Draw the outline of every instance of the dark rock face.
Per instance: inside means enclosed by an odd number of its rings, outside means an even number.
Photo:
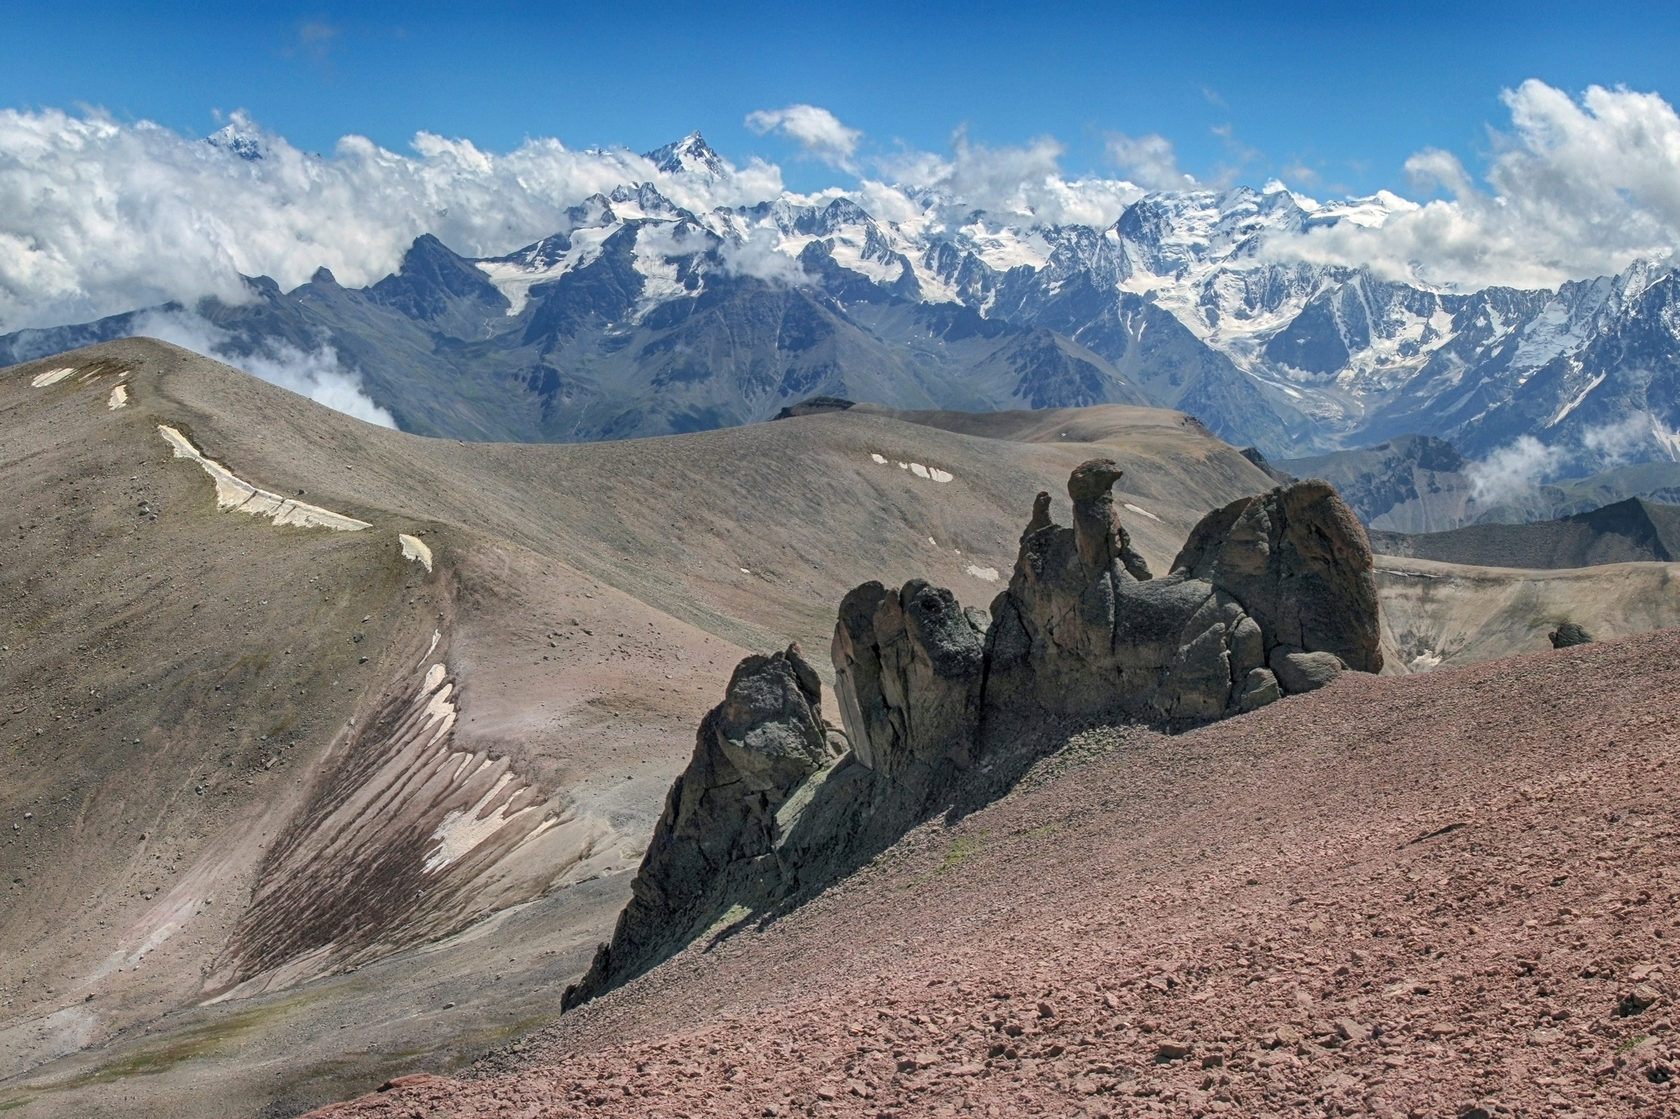
[[[784,407],[772,418],[779,420],[836,411],[845,411],[855,406],[855,402],[841,397],[820,395]]]
[[[1287,652],[1323,651],[1337,655],[1350,667],[1374,673],[1382,667],[1377,601],[1370,544],[1357,518],[1326,481],[1306,480],[1238,501],[1207,516],[1194,528],[1172,568],[1208,582],[1237,599],[1267,634],[1267,658],[1280,646]]]
[[[749,656],[735,668],[723,702],[703,718],[690,764],[674,783],[610,945],[601,945],[589,973],[564,996],[568,1008],[649,968],[714,920],[721,900],[753,889],[753,880],[777,876],[773,851],[781,834],[776,814],[793,790],[836,756],[820,713],[820,679],[795,646],[770,656]]]
[[[1036,503],[1010,586],[994,603],[988,640],[984,707],[987,712],[1033,709],[1060,716],[1109,716],[1175,725],[1203,722],[1254,708],[1285,694],[1321,687],[1344,667],[1380,670],[1378,609],[1369,546],[1351,510],[1322,482],[1298,482],[1215,511],[1195,528],[1167,578],[1145,582],[1147,566],[1125,562],[1130,547],[1108,491],[1119,474],[1103,459],[1079,467],[1070,482],[1075,524],[1072,530],[1050,524],[1047,498]]]
[[[1547,634],[1554,649],[1559,649],[1592,642],[1594,640],[1588,631],[1578,624],[1571,622],[1566,622],[1559,625],[1557,629]]]
[[[913,579],[896,593],[873,581],[854,589],[842,601],[832,650],[842,714],[856,759],[885,775],[897,775],[916,765],[929,766],[943,760],[965,766],[973,749],[979,722],[985,623],[965,612],[950,591]]]

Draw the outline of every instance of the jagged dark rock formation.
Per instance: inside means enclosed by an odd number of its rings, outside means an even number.
[[[713,926],[736,906],[763,913],[854,868],[942,806],[976,802],[1002,790],[1032,762],[1043,728],[1067,721],[1122,720],[1178,728],[1233,715],[1328,683],[1345,669],[1380,670],[1378,607],[1369,545],[1352,512],[1323,481],[1298,482],[1232,503],[1198,523],[1166,576],[1155,580],[1121,524],[1110,490],[1121,473],[1109,459],[1082,463],[1069,480],[1073,527],[1053,523],[1048,493],[1037,495],[1010,584],[986,612],[963,608],[950,591],[913,579],[895,592],[875,581],[856,587],[840,604],[833,645],[838,703],[851,749],[834,762],[822,723],[817,678],[796,651],[742,661],[723,704],[705,718],[691,765],[676,782],[611,944],[600,948],[590,973],[565,996],[568,1008],[638,974]]]
[[[1149,581],[1142,561],[1125,562],[1129,546],[1106,490],[1119,476],[1104,459],[1077,469],[1070,484],[1075,524],[1071,530],[1050,524],[1045,494],[1036,505],[1010,587],[993,604],[987,652],[985,703],[987,711],[1022,713],[1034,709],[1058,716],[1105,716],[1184,725],[1252,709],[1285,694],[1322,686],[1344,665],[1371,672],[1380,669],[1378,612],[1370,549],[1358,522],[1325,482],[1298,482],[1211,512],[1194,530],[1166,578]]]
[[[1295,476],[1272,465],[1258,448],[1253,446],[1248,446],[1240,449],[1239,453],[1245,458],[1263,471],[1275,481],[1281,484],[1288,484],[1298,480]]]
[[[610,945],[601,945],[588,975],[564,994],[566,1009],[651,966],[710,924],[731,896],[758,894],[777,879],[774,850],[782,831],[776,815],[794,789],[837,756],[820,713],[820,679],[794,645],[782,653],[744,658],[731,677],[724,702],[703,717],[691,762],[673,785]]]
[[[1564,622],[1547,635],[1554,649],[1559,649],[1587,643],[1591,643],[1595,640],[1586,629],[1577,623],[1569,622]]]

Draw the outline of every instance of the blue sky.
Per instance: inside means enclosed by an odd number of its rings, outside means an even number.
[[[1364,6],[1303,3],[1062,5],[1034,8],[933,3],[854,4],[838,15],[785,4],[330,3],[205,6],[6,2],[7,33],[0,41],[0,106],[20,109],[102,107],[123,121],[150,119],[192,136],[213,131],[218,113],[241,109],[303,149],[329,151],[340,135],[356,132],[398,152],[422,129],[507,152],[528,137],[555,136],[570,147],[622,144],[641,151],[697,128],[737,163],[756,153],[781,165],[788,185],[805,190],[836,181],[835,171],[805,158],[785,136],[755,134],[742,123],[749,112],[796,103],[820,105],[861,133],[863,157],[904,148],[943,152],[959,127],[977,144],[1014,145],[1048,133],[1066,146],[1061,165],[1069,175],[1116,173],[1106,147],[1112,134],[1161,134],[1173,143],[1181,167],[1201,179],[1260,183],[1273,174],[1325,194],[1408,188],[1403,162],[1425,146],[1451,149],[1475,174],[1510,118],[1499,93],[1531,77],[1576,95],[1590,83],[1657,92],[1671,103],[1680,89],[1680,4],[1422,3]]]

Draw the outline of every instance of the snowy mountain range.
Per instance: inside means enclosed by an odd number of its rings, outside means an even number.
[[[473,438],[567,441],[658,434],[765,419],[789,403],[820,393],[904,407],[999,408],[1133,402],[1182,408],[1226,439],[1284,458],[1376,443],[1408,432],[1445,438],[1473,460],[1501,456],[1542,473],[1580,473],[1628,462],[1680,458],[1680,277],[1651,264],[1552,290],[1445,290],[1300,258],[1303,235],[1340,224],[1377,225],[1414,204],[1390,194],[1321,204],[1279,186],[1141,195],[1108,227],[1039,222],[1029,214],[968,210],[960,198],[932,188],[893,193],[891,212],[870,212],[867,192],[794,195],[706,209],[692,203],[737,172],[695,133],[646,155],[659,175],[581,199],[549,237],[502,257],[469,259],[427,234],[414,242],[397,272],[365,288],[344,288],[325,270],[292,292],[253,277],[247,301],[145,308],[88,324],[18,332],[0,339],[0,360],[18,360],[175,321],[214,340],[218,357],[329,352],[405,430]],[[259,145],[244,144],[241,158],[263,159]]]

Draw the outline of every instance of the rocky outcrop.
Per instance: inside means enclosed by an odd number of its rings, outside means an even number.
[[[820,395],[808,398],[782,408],[773,419],[780,420],[837,411],[848,410],[855,406],[855,402],[838,396]]]
[[[1152,581],[1141,557],[1134,557],[1108,490],[1121,474],[1108,460],[1093,460],[1075,470],[1068,486],[1075,519],[1071,530],[1051,523],[1047,494],[1038,495],[1009,588],[994,601],[986,655],[984,705],[986,713],[1122,718],[1184,726],[1256,708],[1288,693],[1320,687],[1346,666],[1374,672],[1381,667],[1377,602],[1370,550],[1360,524],[1325,482],[1297,482],[1211,512],[1193,531],[1167,577]]]
[[[1587,630],[1579,624],[1571,622],[1564,622],[1555,630],[1549,633],[1548,637],[1554,649],[1559,649],[1593,642],[1593,638]]]
[[[1371,550],[1362,525],[1329,483],[1317,479],[1301,481],[1237,501],[1205,517],[1191,532],[1172,569],[1206,581],[1239,601],[1267,634],[1266,657],[1318,651],[1336,655],[1349,667],[1374,673],[1382,667],[1379,617]]]
[[[1363,530],[1326,482],[1294,482],[1209,514],[1193,531],[1167,576],[1156,579],[1131,544],[1111,494],[1122,472],[1108,459],[1085,462],[1071,475],[1072,527],[1054,524],[1049,494],[1037,495],[1009,586],[986,612],[963,608],[951,591],[914,579],[895,591],[873,581],[853,589],[840,604],[832,648],[839,708],[851,749],[837,759],[822,726],[816,677],[795,650],[741,662],[724,703],[705,718],[692,762],[675,785],[611,945],[602,947],[588,976],[567,994],[568,1007],[644,970],[709,927],[734,904],[758,911],[782,904],[856,867],[941,807],[976,803],[1008,786],[1036,757],[1037,743],[1057,720],[1117,720],[1180,728],[1232,715],[1327,684],[1346,669],[1379,670],[1377,603],[1370,551]]]
[[[820,679],[794,645],[782,653],[744,658],[733,673],[723,702],[703,717],[691,762],[673,785],[611,942],[599,948],[589,973],[563,997],[568,1008],[645,970],[705,929],[736,897],[763,894],[779,876],[774,849],[783,832],[777,814],[795,788],[838,756],[820,712]]]

